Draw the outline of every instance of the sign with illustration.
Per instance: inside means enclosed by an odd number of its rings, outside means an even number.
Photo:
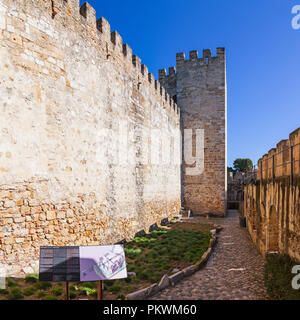
[[[109,280],[127,278],[126,262],[124,249],[122,245],[113,245],[109,246],[94,246],[72,247],[40,247],[40,256],[39,281],[62,282],[92,281]]]
[[[116,245],[112,246],[103,246],[99,247],[95,246],[80,247],[80,281],[112,280],[117,279],[127,278],[126,262],[124,249],[122,245]]]

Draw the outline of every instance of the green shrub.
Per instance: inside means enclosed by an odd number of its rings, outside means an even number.
[[[126,254],[131,254],[129,253],[135,254],[139,254],[143,251],[139,248],[126,248],[124,249]]]
[[[61,296],[63,291],[64,290],[60,287],[55,287],[57,288],[53,288],[52,287],[51,292],[54,296]]]
[[[131,281],[134,283],[138,282],[139,280],[137,276],[133,277],[131,277]]]
[[[140,248],[134,249],[136,248],[125,248],[125,253],[128,258],[133,259],[142,253],[142,250]]]
[[[34,294],[35,292],[35,288],[33,287],[27,287],[29,288],[25,288],[22,293],[24,294],[22,295],[29,296],[30,296]]]
[[[8,278],[7,281],[7,286],[10,287],[14,287],[18,286],[17,282],[16,282],[10,278]]]
[[[27,275],[25,278],[25,282],[28,283],[34,283],[38,282],[39,277],[38,274],[30,274],[32,275]]]
[[[98,292],[94,289],[93,289],[86,287],[80,287],[77,289],[88,296],[91,295],[96,295],[97,293]]]
[[[74,291],[70,291],[69,295],[70,299],[75,299],[77,295],[76,294]]]
[[[46,295],[48,296],[45,296],[44,300],[58,300],[56,296],[50,295]]]
[[[52,287],[52,283],[48,282],[37,282],[35,285],[37,289],[44,290],[46,290]]]
[[[273,299],[282,300],[300,300],[300,290],[293,289],[291,284],[292,280],[295,275],[291,273],[293,267],[299,263],[294,262],[288,255],[267,254],[266,259],[264,277],[268,295]]]
[[[110,287],[109,291],[113,293],[117,293],[120,292],[121,288],[119,285],[114,285]]]
[[[44,291],[40,290],[37,292],[37,294],[38,298],[42,298],[46,296],[46,293]]]
[[[77,286],[73,285],[72,285],[69,287],[70,291],[76,291],[77,290]]]
[[[85,287],[93,289],[97,288],[97,282],[84,282],[83,285]]]
[[[151,277],[151,272],[150,272],[147,270],[143,270],[139,275],[138,273],[138,278],[142,280],[149,280]]]
[[[119,293],[117,296],[117,299],[124,300],[126,299],[124,298],[126,298],[124,294]]]
[[[11,300],[18,300],[23,298],[23,296],[21,292],[21,289],[18,287],[12,287],[8,295],[8,299]]]
[[[5,295],[9,293],[8,289],[0,289],[0,294],[4,294]]]
[[[136,290],[135,286],[124,286],[123,288],[123,292],[124,291],[127,293],[132,292]]]

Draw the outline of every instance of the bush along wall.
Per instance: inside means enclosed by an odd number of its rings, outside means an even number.
[[[292,281],[295,276],[292,272],[293,267],[300,264],[293,260],[287,255],[277,254],[266,254],[265,273],[265,283],[267,290],[267,292],[271,299],[282,300],[300,300],[300,290],[293,289],[292,285]]]

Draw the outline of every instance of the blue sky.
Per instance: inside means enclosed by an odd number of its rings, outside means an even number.
[[[187,55],[190,50],[212,49],[214,54],[217,47],[226,47],[227,59],[228,94],[228,156],[229,166],[237,158],[250,158],[255,163],[281,140],[287,138],[290,133],[300,126],[300,30],[294,30],[291,25],[292,15],[291,10],[294,5],[300,5],[300,0],[198,0],[160,0],[144,1],[126,0],[102,1],[90,0],[89,2],[97,11],[97,18],[104,17],[110,22],[112,29],[120,33],[124,42],[130,45],[134,53],[138,55],[156,77],[159,69],[176,65],[176,52],[183,52]]]

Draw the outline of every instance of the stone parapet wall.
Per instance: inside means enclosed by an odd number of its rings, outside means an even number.
[[[132,54],[131,48],[122,42],[121,36],[115,31],[111,33],[109,23],[103,18],[96,20],[96,12],[88,3],[79,8],[79,0],[56,0],[52,1],[32,0],[24,1],[0,0],[0,136],[0,259],[10,273],[17,275],[38,270],[39,246],[110,244],[133,237],[135,233],[166,217],[171,217],[179,213],[181,205],[180,166],[181,159],[180,140],[180,113],[178,107],[138,57]]]
[[[300,127],[290,134],[289,140],[284,140],[278,143],[276,148],[272,149],[258,161],[257,179],[256,183],[253,182],[246,185],[244,191],[244,212],[247,219],[247,227],[251,236],[261,253],[272,252],[278,252],[287,254],[300,261],[300,160]]]

